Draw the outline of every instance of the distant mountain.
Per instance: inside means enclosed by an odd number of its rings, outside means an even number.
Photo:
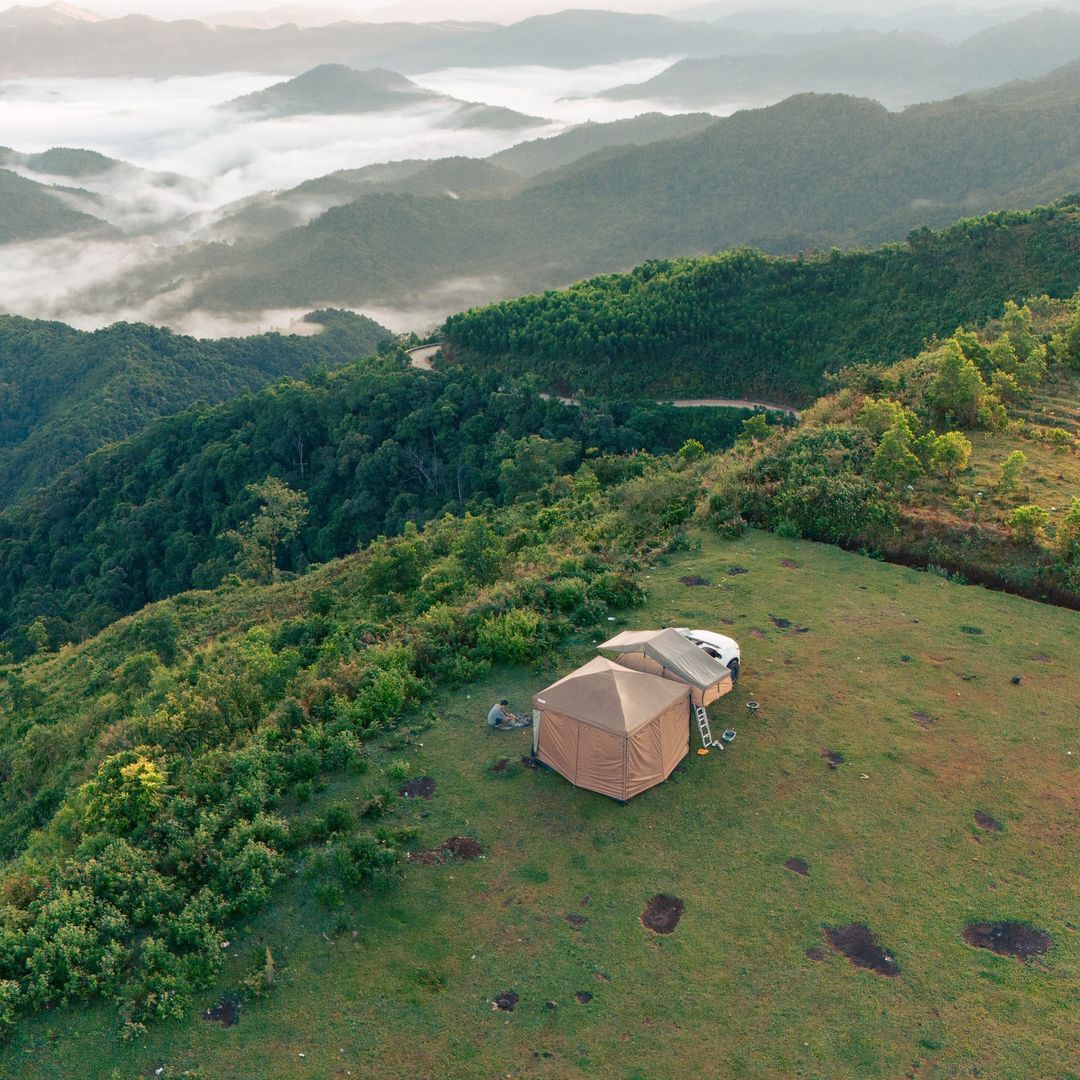
[[[453,24],[423,25],[346,23],[312,28],[289,26],[269,30],[207,25],[193,20],[164,22],[138,14],[116,19],[51,25],[32,24],[13,27],[0,36],[0,78],[43,77],[135,76],[157,78],[244,70],[291,76],[325,62],[397,68],[411,62],[413,71],[429,66],[425,59],[465,37],[486,32],[476,27],[462,28]]]
[[[1017,4],[986,9],[963,8],[948,4],[927,4],[890,13],[879,13],[873,9],[823,10],[782,7],[758,7],[732,12],[730,2],[713,2],[693,6],[676,12],[677,17],[695,20],[707,20],[744,31],[769,34],[779,25],[791,34],[808,34],[858,29],[886,33],[896,30],[924,33],[938,37],[959,40],[988,27],[1026,15],[1043,7],[1040,3]]]
[[[317,67],[293,79],[227,102],[225,108],[266,117],[281,117],[313,114],[348,115],[388,111],[416,106],[446,106],[452,111],[438,126],[473,128],[482,127],[510,129],[540,126],[548,121],[503,108],[463,101],[429,90],[394,72],[383,69],[361,71],[339,64],[326,64]]]
[[[610,99],[659,101],[685,108],[701,108],[734,101],[755,104],[771,102],[797,92],[849,93],[872,98],[893,108],[997,85],[1008,79],[1037,77],[1080,56],[1080,13],[1046,10],[1013,22],[990,27],[955,45],[926,35],[899,31],[862,40],[849,41],[797,55],[723,56],[706,59],[685,58],[647,82],[620,86],[599,95]]]
[[[846,31],[832,35],[758,34],[706,23],[691,23],[655,16],[596,11],[570,11],[533,18],[506,27],[481,23],[343,23],[306,27],[284,25],[271,29],[207,24],[192,20],[165,22],[139,15],[93,22],[17,25],[0,37],[0,78],[63,76],[125,76],[162,77],[242,70],[291,76],[322,64],[336,63],[358,68],[385,68],[410,74],[454,66],[500,67],[513,64],[533,64],[563,68],[652,57],[668,57],[799,53],[852,36]]]
[[[193,339],[150,326],[121,323],[91,334],[60,324],[0,315],[0,508],[50,480],[97,448],[141,430],[152,418],[178,412],[197,401],[220,402],[284,376],[297,376],[323,365],[333,367],[372,353],[391,333],[368,318],[330,311],[309,318],[326,329],[313,336],[266,335],[217,341]]]
[[[54,237],[68,234],[105,231],[108,227],[102,220],[72,207],[72,201],[86,194],[49,186],[18,175],[8,169],[0,168],[0,244]]]
[[[344,8],[286,4],[259,10],[216,11],[202,17],[202,21],[214,26],[228,26],[259,29],[270,29],[291,24],[300,27],[318,27],[332,25],[340,22],[361,21],[354,11]]]
[[[266,242],[236,243],[208,271],[192,302],[221,310],[419,301],[450,281],[456,284],[447,308],[557,286],[587,275],[625,268],[646,259],[708,252],[748,243],[776,253],[900,240],[914,229],[1001,207],[1024,207],[1080,189],[1080,127],[1062,120],[1080,112],[1080,64],[1041,81],[908,109],[898,115],[868,100],[836,95],[799,95],[769,108],[740,112],[688,137],[605,151],[535,177],[514,193],[463,198],[374,190]]]
[[[287,191],[263,193],[236,203],[209,231],[216,238],[251,241],[265,239],[309,222],[322,213],[372,193],[461,198],[514,193],[529,179],[549,170],[561,168],[588,155],[630,145],[641,145],[701,132],[717,119],[709,114],[672,115],[648,114],[628,120],[578,125],[556,136],[522,142],[487,159],[451,158],[434,161],[416,160],[387,163],[340,171],[307,181]]]
[[[655,142],[699,133],[716,122],[716,117],[706,112],[671,116],[659,113],[646,113],[633,118],[605,123],[590,122],[575,127],[559,135],[519,143],[492,156],[489,161],[521,176],[530,178],[550,170],[566,166],[593,153],[625,146],[640,146]]]
[[[9,28],[36,26],[61,26],[102,21],[102,17],[93,12],[62,2],[58,2],[43,6],[16,5],[0,13],[0,27]]]
[[[116,168],[123,167],[126,163],[89,150],[73,148],[53,148],[39,153],[21,153],[6,147],[0,147],[0,166],[6,167],[19,166],[37,174],[74,179],[85,179],[102,176]]]

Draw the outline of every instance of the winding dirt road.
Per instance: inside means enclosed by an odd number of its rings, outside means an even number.
[[[745,399],[706,398],[696,399],[658,399],[657,404],[667,404],[679,408],[709,407],[714,408],[733,408],[774,411],[798,417],[798,411],[788,406],[767,402]],[[441,348],[441,343],[419,347],[408,351],[411,367],[421,370],[432,370],[431,361]],[[557,397],[562,404],[576,405],[581,404],[574,399],[566,397]],[[540,394],[546,400],[552,400],[552,395]]]

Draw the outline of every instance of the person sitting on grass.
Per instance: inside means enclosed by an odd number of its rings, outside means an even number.
[[[488,725],[494,729],[507,728],[520,724],[519,718],[508,709],[509,701],[504,699],[491,707],[488,714]]]

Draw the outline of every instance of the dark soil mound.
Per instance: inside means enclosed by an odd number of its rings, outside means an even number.
[[[479,842],[469,837],[456,836],[448,839],[440,846],[440,850],[460,859],[466,860],[478,858],[482,854],[483,850]]]
[[[788,558],[784,558],[779,561],[782,568],[789,569],[796,569],[800,568],[800,564],[795,560]]]
[[[760,640],[765,638],[765,632],[760,629],[756,628],[752,628],[749,632],[752,637]]]
[[[579,914],[570,913],[564,916],[565,920],[573,927],[576,929],[580,928],[588,922],[588,918]]]
[[[929,729],[933,727],[935,723],[934,718],[922,711],[914,711],[911,716],[918,726],[925,729]]]
[[[498,775],[505,773],[510,763],[508,759],[500,759],[491,765],[491,772]]]
[[[749,573],[749,570],[740,566],[734,565],[736,566],[729,567],[726,571],[729,576],[737,576]]]
[[[1013,921],[1000,921],[984,923],[968,923],[963,935],[964,941],[974,947],[987,949],[1004,956],[1010,956],[1025,960],[1031,957],[1044,955],[1054,944],[1050,935],[1027,924]]]
[[[791,857],[783,864],[786,869],[802,876],[807,876],[809,871],[809,867],[806,861],[798,857]]]
[[[844,955],[855,965],[889,977],[899,975],[900,968],[894,958],[884,951],[871,931],[863,924],[854,923],[838,928],[825,928],[824,932],[827,940],[834,949]]]
[[[975,821],[978,826],[983,829],[994,832],[1003,832],[1003,827],[1002,823],[988,814],[981,810],[976,810],[974,814]]]
[[[407,782],[399,791],[399,796],[407,798],[422,798],[430,801],[436,789],[436,783],[431,777],[418,777]]]
[[[220,1022],[225,1029],[233,1026],[239,1022],[241,1009],[239,998],[233,994],[225,994],[216,1005],[205,1010],[203,1014],[203,1019],[210,1022]]]
[[[496,996],[493,1001],[493,1009],[503,1011],[512,1012],[515,1008],[519,1000],[519,996],[512,990],[507,990]]]
[[[836,750],[822,749],[820,754],[828,763],[830,769],[835,769],[845,761],[842,753]]]
[[[694,575],[688,575],[679,579],[681,584],[688,587],[701,587],[711,585],[711,583],[708,579]]]
[[[477,859],[483,852],[482,846],[475,839],[467,837],[451,837],[432,850],[407,853],[406,857],[408,861],[428,866],[433,866],[447,861],[452,858],[466,860]]]
[[[770,615],[769,618],[773,625],[780,629],[785,629],[789,628],[793,625],[791,620],[784,618]]]
[[[805,950],[805,956],[812,961],[819,962],[824,960],[826,955],[823,949],[816,947],[810,947]]]
[[[588,1004],[593,998],[593,994],[587,991],[579,991],[574,995],[579,1004]]]
[[[665,894],[658,894],[650,899],[641,917],[642,925],[658,934],[668,934],[673,933],[681,918],[685,907],[684,902],[679,898]]]

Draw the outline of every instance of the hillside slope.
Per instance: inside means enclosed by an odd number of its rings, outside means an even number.
[[[144,325],[120,324],[90,334],[57,323],[38,322],[10,316],[0,317],[0,508],[56,478],[61,471],[103,445],[132,435],[155,417],[177,412],[198,401],[219,402],[284,376],[295,376],[321,365],[336,366],[372,352],[390,333],[369,319],[342,313],[323,313],[327,329],[315,336],[264,335],[250,338],[202,341]]]
[[[445,323],[445,336],[459,361],[484,368],[533,373],[547,386],[599,394],[654,396],[761,396],[804,404],[822,391],[824,373],[865,361],[897,360],[918,351],[928,337],[948,334],[960,324],[978,325],[999,312],[1004,299],[1018,300],[1045,292],[1058,297],[1071,296],[1080,283],[1080,205],[1072,201],[1058,208],[969,219],[938,233],[919,231],[904,244],[871,251],[837,252],[796,259],[771,257],[745,250],[710,257],[649,262],[628,275],[612,275],[583,282],[565,291],[525,297],[453,316]]]
[[[765,109],[737,113],[692,136],[646,146],[613,149],[539,176],[521,193],[478,199],[372,193],[262,244],[238,245],[228,252],[233,265],[211,272],[196,299],[201,306],[242,308],[418,300],[435,287],[455,283],[472,289],[472,303],[562,285],[590,274],[630,267],[644,259],[703,253],[746,244],[781,253],[900,240],[915,227],[938,226],[974,212],[1028,206],[1080,188],[1080,132],[1061,117],[1080,108],[1080,67],[1049,79],[1044,95],[1036,84],[921,106],[896,115],[869,101],[839,96],[802,95]]]
[[[612,614],[625,626],[732,623],[746,657],[741,689],[713,707],[714,722],[739,729],[730,751],[690,760],[672,780],[623,807],[515,763],[528,747],[528,733],[488,734],[481,721],[488,702],[508,695],[516,705],[593,654],[588,625],[542,664],[505,667],[428,700],[440,722],[425,729],[426,709],[386,735],[363,733],[364,775],[306,756],[314,795],[298,803],[295,771],[282,774],[283,800],[258,830],[272,868],[283,841],[289,874],[269,894],[269,910],[209,934],[222,956],[184,1017],[122,1043],[111,1010],[68,1007],[19,1022],[0,1064],[48,1080],[80,1074],[199,1070],[222,1080],[258,1075],[464,1076],[536,1070],[561,1079],[593,1074],[782,1078],[811,1070],[839,1080],[890,1080],[914,1068],[924,1074],[1067,1075],[1073,1061],[1071,990],[1080,974],[1072,905],[1071,817],[1077,774],[1074,719],[1063,705],[1080,695],[1073,657],[1080,644],[1075,615],[805,543],[755,533],[735,543],[702,536],[700,551],[678,553],[650,569],[645,606]],[[305,650],[331,627],[372,618],[361,600],[362,562],[268,590],[194,595],[176,609],[182,653],[132,711],[149,713],[198,657],[250,683],[260,659],[267,679],[257,708],[272,711],[280,699],[271,682],[294,640]],[[391,796],[380,822],[388,836],[412,829],[410,847],[423,852],[458,834],[477,838],[485,858],[431,865],[407,860],[398,883],[336,885],[352,863],[341,851],[369,836],[373,825],[355,814],[383,791]],[[95,696],[72,697],[79,671],[120,666],[136,629],[124,626],[77,651],[67,672],[56,658],[22,668],[27,696],[42,687],[41,718],[68,702],[62,735],[93,740],[112,715],[91,716]],[[1024,962],[964,943],[967,922],[999,919],[1028,921],[1054,940],[1047,955]],[[900,967],[892,979],[853,965],[829,947],[822,929],[866,924]],[[658,938],[638,921],[649,898],[662,891],[686,903],[675,933]],[[302,736],[288,731],[259,755],[227,756],[252,777]],[[227,994],[239,997],[240,1023],[226,1029],[198,1018]],[[405,776],[435,781],[433,799],[393,799]],[[492,1010],[492,999],[511,989],[520,998],[513,1013]],[[274,988],[259,990],[268,947],[275,963]],[[797,635],[774,626],[778,615],[809,629]],[[221,790],[235,783],[223,765],[210,775]],[[720,584],[688,589],[678,581],[689,574]],[[827,748],[845,759],[835,770],[820,756]],[[806,877],[784,868],[793,857],[806,863]],[[760,701],[759,716],[747,719],[746,698]],[[135,715],[121,729],[144,739]]]
[[[100,219],[74,209],[65,202],[62,191],[19,175],[7,169],[0,168],[0,244],[43,239],[65,235],[89,233],[106,234],[109,227]]]

